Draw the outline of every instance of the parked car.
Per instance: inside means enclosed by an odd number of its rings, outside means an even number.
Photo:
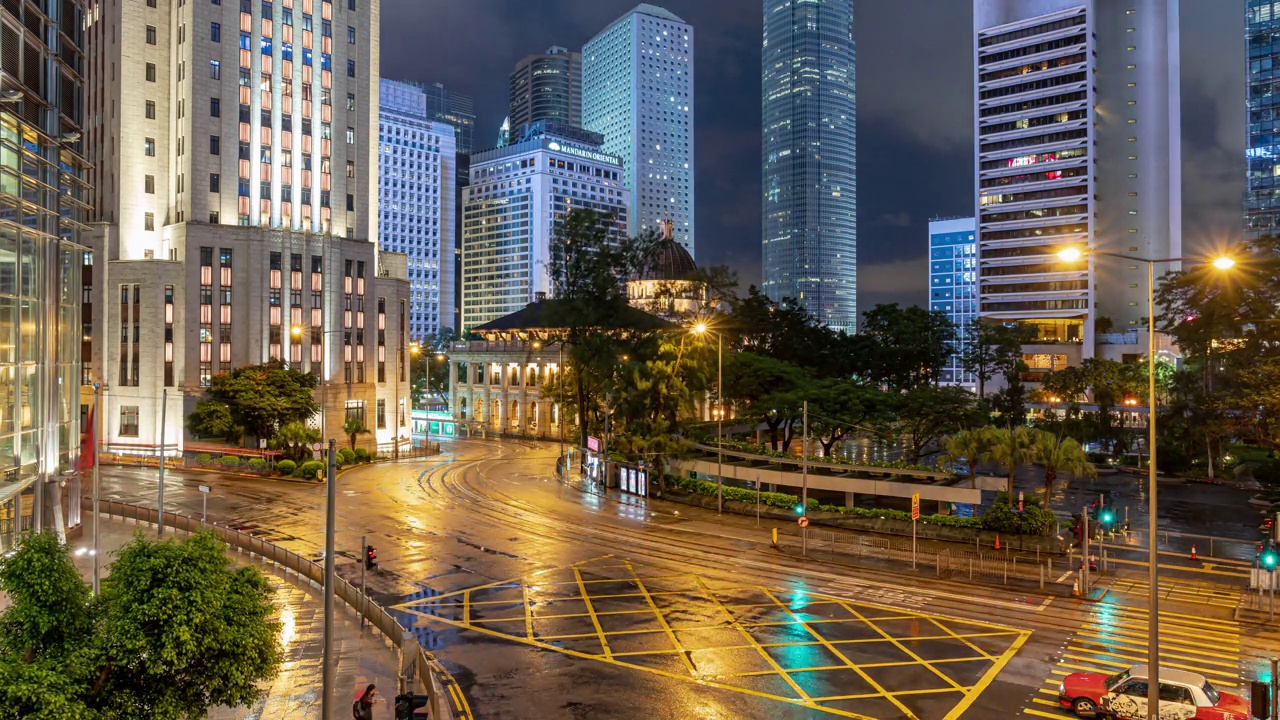
[[[1148,671],[1144,664],[1112,675],[1097,673],[1074,673],[1065,678],[1059,689],[1059,704],[1082,718],[1103,718],[1109,720],[1147,720]],[[1162,668],[1159,673],[1160,687],[1160,720],[1249,720],[1250,704],[1238,695],[1219,691],[1201,675],[1189,672]]]

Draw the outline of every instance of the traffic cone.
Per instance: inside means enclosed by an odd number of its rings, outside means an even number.
[[[1191,550],[1190,558],[1194,561],[1198,560],[1196,547],[1193,543]]]
[[[1000,550],[1001,548],[1000,542],[999,535],[997,534],[994,545],[994,549],[996,550]]]
[[[1079,579],[1078,578],[1073,582],[1073,586],[1072,595],[1074,597],[1079,597],[1080,593]]]

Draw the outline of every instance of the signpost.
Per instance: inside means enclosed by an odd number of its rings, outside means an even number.
[[[911,498],[912,504],[911,512],[912,520],[912,568],[916,569],[917,553],[917,535],[916,530],[917,522],[920,516],[920,493],[914,493]]]
[[[587,441],[588,449],[594,452],[599,452],[600,448],[600,440],[592,436],[588,436]]]
[[[315,442],[311,444],[313,456],[313,460],[318,461],[322,459],[323,443],[319,442]]]
[[[807,528],[810,523],[808,516],[800,516],[797,520],[798,526],[801,528]]]
[[[1024,492],[1019,490],[1019,499],[1018,512],[1020,513],[1024,512]]]
[[[199,485],[198,489],[202,496],[202,522],[207,521],[207,498],[208,494],[211,490],[210,486],[204,485]]]

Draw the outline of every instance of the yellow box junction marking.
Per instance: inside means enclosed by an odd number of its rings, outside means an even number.
[[[1067,675],[1078,671],[1111,674],[1147,662],[1148,613],[1143,609],[1103,603],[1094,607],[1085,623],[1068,641],[1056,666],[1022,712],[1027,716],[1061,718],[1069,716],[1064,712],[1056,712],[1059,686]],[[1183,670],[1200,674],[1220,690],[1240,693],[1241,661],[1240,625],[1234,621],[1204,618],[1162,611],[1160,615],[1160,667]]]
[[[555,652],[799,706],[832,715],[860,719],[956,720],[970,707],[1032,634],[1027,630],[853,601],[815,593],[707,579],[693,574],[642,574],[631,563],[606,557],[395,605],[395,609],[434,621]],[[935,687],[920,687],[918,682],[895,684],[894,669],[936,676]],[[820,676],[828,686],[850,688],[852,694],[813,694],[808,678]],[[845,702],[875,700],[882,718],[851,711]],[[913,713],[910,697],[933,697],[927,718]]]

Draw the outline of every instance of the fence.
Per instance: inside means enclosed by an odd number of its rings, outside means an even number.
[[[410,690],[415,679],[422,683],[427,692],[431,719],[455,720],[454,710],[440,677],[445,671],[434,658],[419,648],[415,634],[401,625],[380,605],[372,601],[357,588],[342,578],[335,578],[335,595],[363,617],[400,651],[403,689]],[[166,527],[189,533],[205,530],[211,531],[230,546],[255,555],[308,579],[323,588],[324,574],[323,565],[307,559],[293,552],[243,532],[167,511],[163,518]],[[99,500],[99,511],[106,516],[152,524],[157,522],[157,510],[112,500]],[[94,512],[91,498],[82,498],[82,507],[89,513]]]
[[[939,549],[921,545],[917,546],[914,558],[916,570],[932,573],[939,578],[976,580],[1006,584],[1013,582],[1021,584],[1036,583],[1042,590],[1057,583],[1057,579],[1053,576],[1055,561],[1049,554],[1042,557],[1021,556],[1007,551],[987,551]],[[886,564],[900,570],[902,565],[910,565],[913,559],[912,544],[910,540],[896,538],[870,537],[823,529],[809,528],[808,533],[809,555],[825,552],[833,558],[837,555],[855,558],[859,561]],[[1060,557],[1056,562],[1058,569],[1064,572],[1070,565]],[[1062,589],[1069,590],[1069,585],[1063,585]]]

